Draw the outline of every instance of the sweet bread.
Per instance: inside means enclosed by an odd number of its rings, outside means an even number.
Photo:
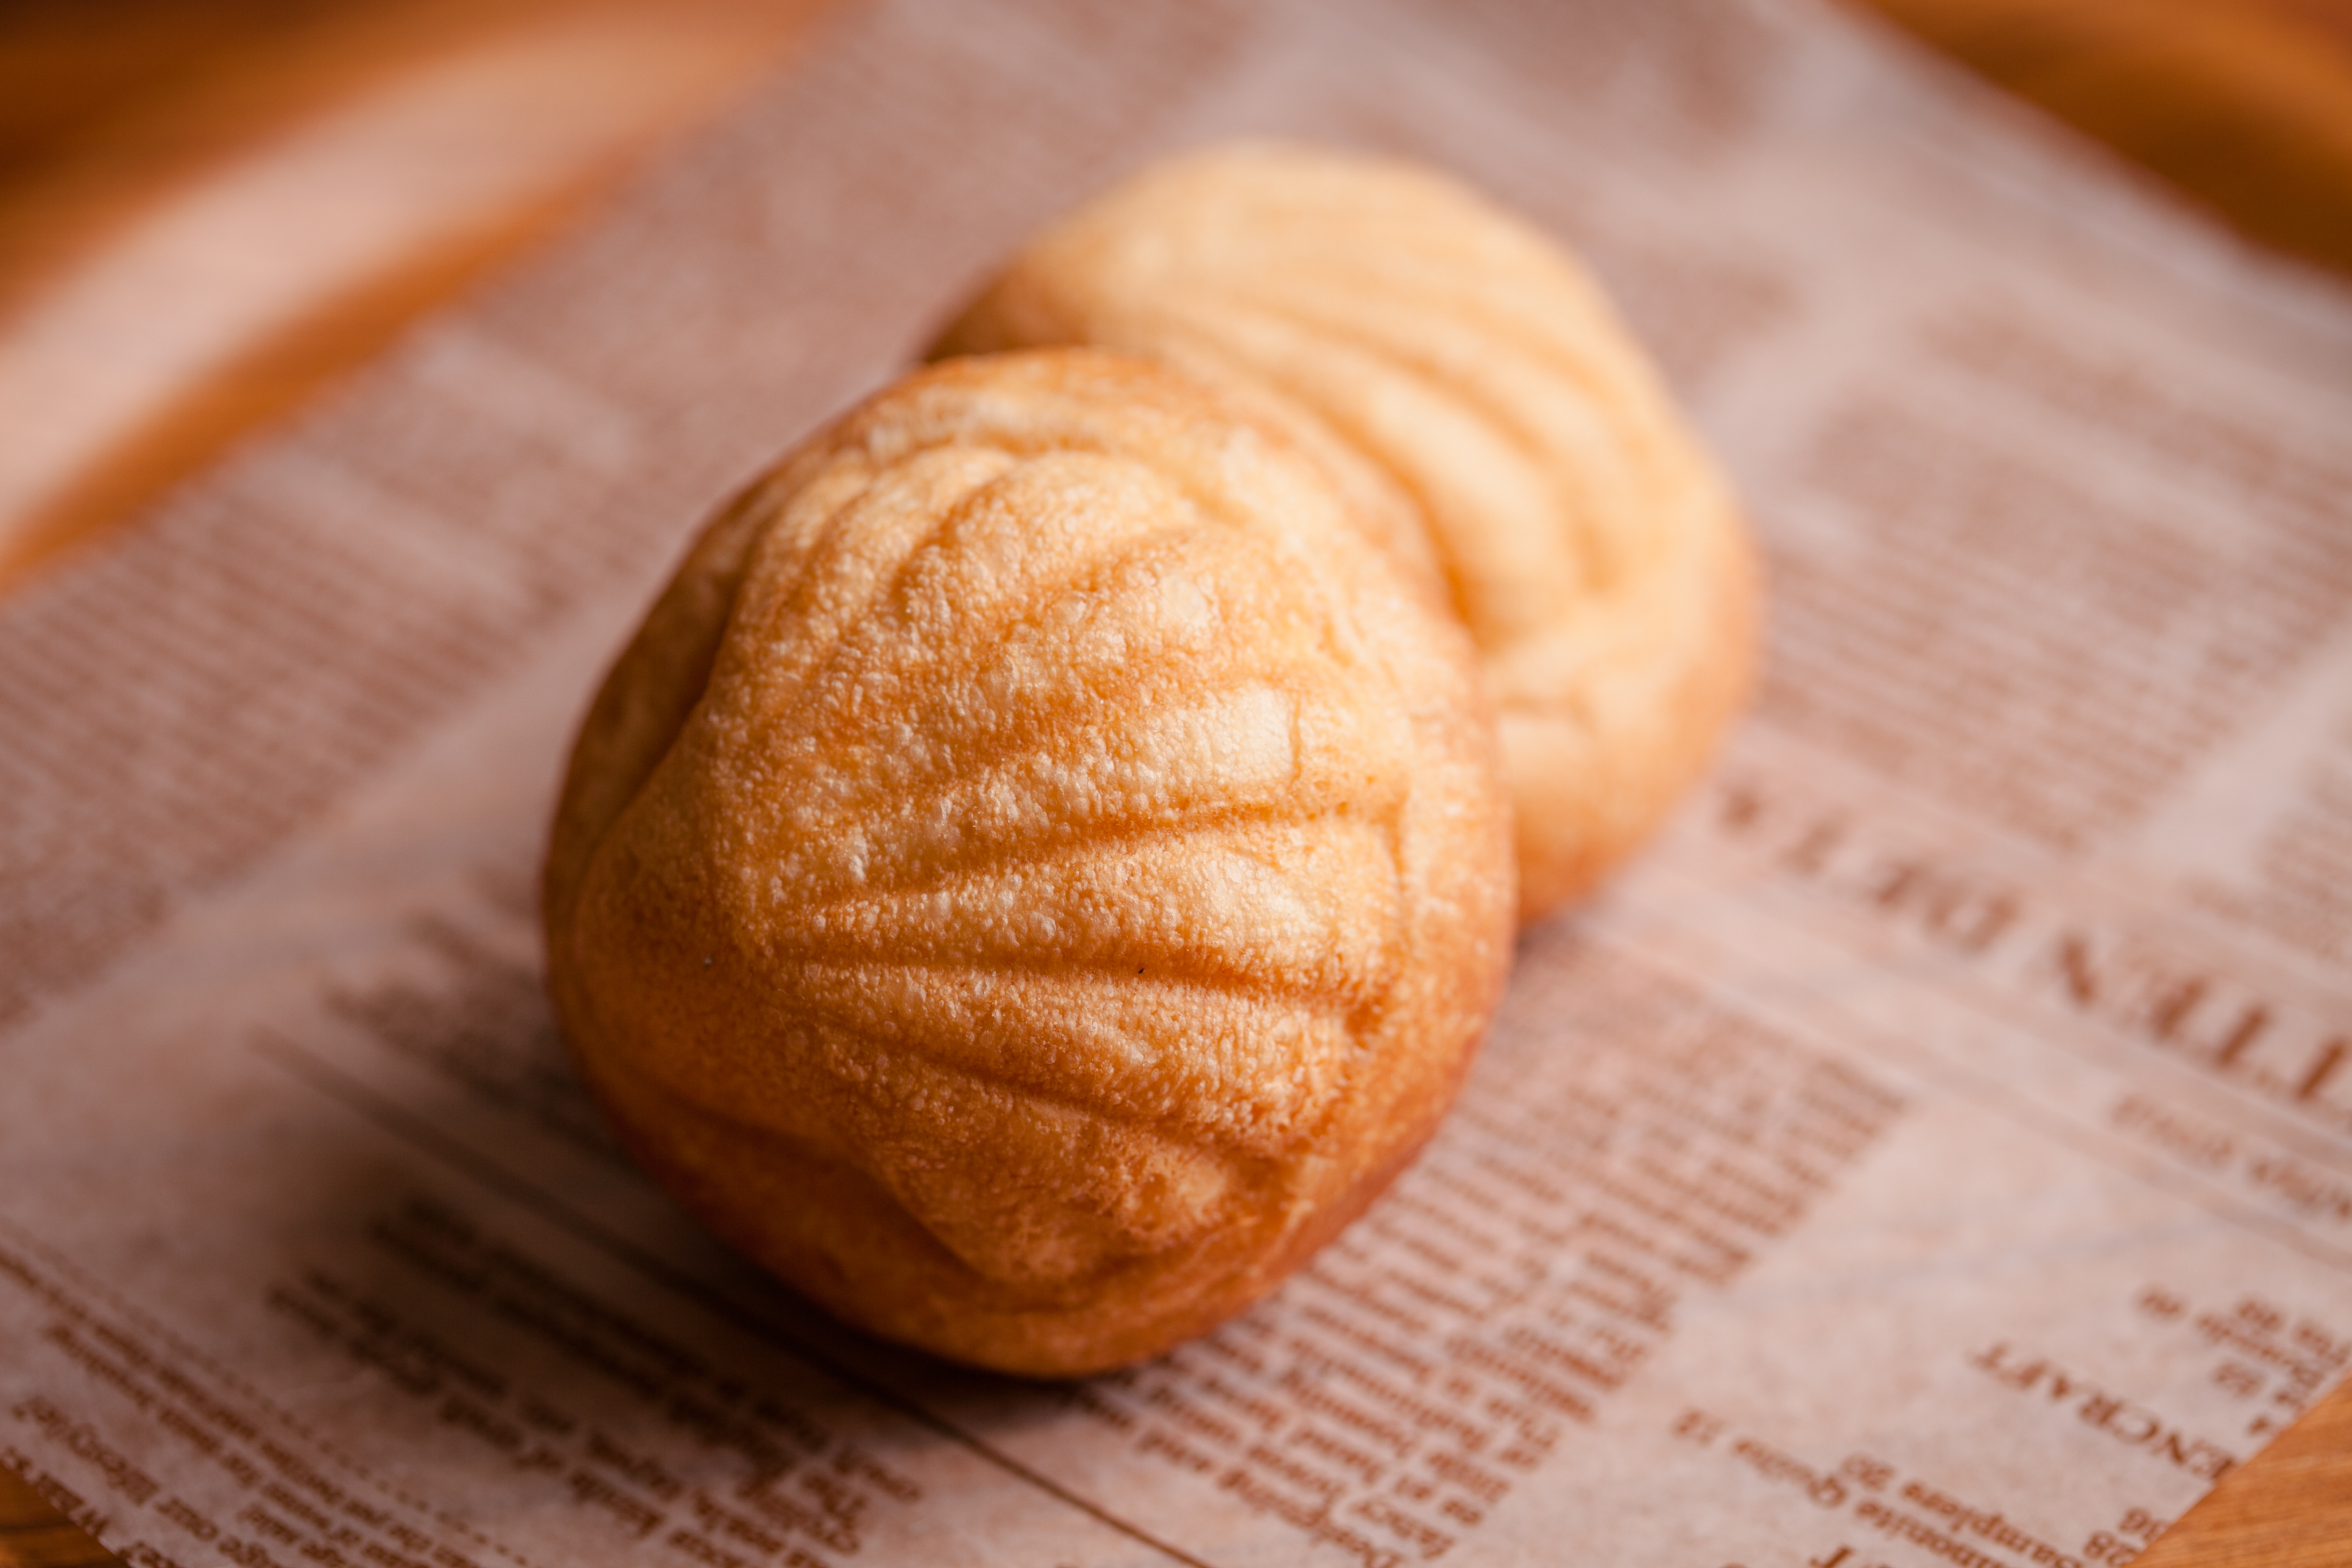
[[[939,341],[936,357],[1051,344],[1091,344],[1151,356],[1210,381],[1280,426],[1328,468],[1356,510],[1408,569],[1435,574],[1480,651],[1516,812],[1522,918],[1532,919],[1583,889],[1651,831],[1697,773],[1750,683],[1758,617],[1757,569],[1732,500],[1599,290],[1561,250],[1523,223],[1441,176],[1401,163],[1253,143],[1187,156],[1150,170],[1033,239]]]
[[[1065,350],[952,362],[918,374],[852,412],[743,492],[711,522],[606,680],[575,747],[552,836],[544,903],[552,994],[585,1075],[636,1155],[714,1227],[821,1304],[874,1331],[971,1363],[1032,1374],[1079,1373],[1149,1356],[1242,1309],[1363,1208],[1435,1129],[1498,996],[1509,952],[1515,889],[1508,822],[1474,652],[1286,437],[1176,372],[1105,353]]]

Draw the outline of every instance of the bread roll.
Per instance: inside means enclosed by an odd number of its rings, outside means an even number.
[[[1498,996],[1510,945],[1514,871],[1492,733],[1468,640],[1363,538],[1325,474],[1283,437],[1176,373],[1105,353],[1063,351],[958,362],[919,374],[853,412],[750,488],[710,523],[604,684],[572,754],[545,873],[552,993],[586,1077],[640,1160],[719,1232],[843,1319],[946,1356],[1021,1373],[1070,1375],[1148,1357],[1248,1305],[1366,1205],[1433,1131]]]
[[[1402,163],[1274,145],[1240,145],[1191,155],[1149,170],[1031,241],[937,344],[938,356],[1053,344],[1093,344],[1150,356],[1212,381],[1280,425],[1319,458],[1408,567],[1436,574],[1477,647],[1500,729],[1517,826],[1522,918],[1532,919],[1583,889],[1651,831],[1696,774],[1750,683],[1758,616],[1756,566],[1732,500],[1598,289],[1554,244],[1507,213],[1434,174]]]

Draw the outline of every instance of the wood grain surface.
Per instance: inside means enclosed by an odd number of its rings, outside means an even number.
[[[2319,264],[2352,272],[2352,0],[1867,0],[1867,5],[1987,77],[2103,142],[2256,239]]]
[[[68,1521],[26,1482],[5,1468],[0,1468],[0,1564],[30,1568],[125,1568],[121,1560]]]
[[[2230,1476],[2137,1559],[2134,1568],[2336,1568],[2352,1562],[2352,1383],[2347,1383],[2305,1415],[2246,1468]]]
[[[821,0],[8,0],[0,5],[0,591],[60,552],[100,537],[242,437],[375,353],[408,321],[570,219],[654,147],[715,112],[754,78],[778,68]]]
[[[753,78],[782,66],[822,0],[13,0],[0,9],[0,590],[121,524],[162,491],[376,352],[404,324],[574,216],[652,147],[714,113]],[[1886,18],[2109,145],[2252,237],[2317,263],[2352,272],[2352,0],[1865,0]],[[2335,1568],[2352,1563],[2352,1386],[2347,1384],[2211,1494],[2137,1559],[2137,1568]],[[0,1566],[118,1563],[19,1479],[0,1468]],[[257,231],[299,237],[259,252],[245,238]]]

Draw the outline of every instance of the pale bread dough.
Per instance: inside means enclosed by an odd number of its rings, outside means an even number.
[[[1481,652],[1516,811],[1523,919],[1533,919],[1588,888],[1652,831],[1699,773],[1751,683],[1759,615],[1757,563],[1732,498],[1598,289],[1559,247],[1509,214],[1435,173],[1404,163],[1270,143],[1197,153],[1150,169],[1033,239],[940,341],[935,357],[1053,344],[1092,344],[1151,356],[1210,381],[1281,425],[1330,469],[1365,522],[1409,568],[1435,574]]]

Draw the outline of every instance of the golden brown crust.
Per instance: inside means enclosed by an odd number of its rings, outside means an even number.
[[[586,1074],[635,1151],[719,1229],[825,1306],[875,1331],[959,1358],[1025,1373],[1076,1373],[1147,1356],[1247,1305],[1367,1202],[1434,1129],[1501,987],[1513,900],[1507,821],[1473,655],[1462,636],[1362,537],[1323,473],[1278,435],[1176,374],[1108,354],[1070,351],[961,362],[919,374],[851,414],[747,491],[709,526],[605,684],[577,742],[545,879],[551,988]]]
[[[1652,829],[1694,777],[1749,685],[1759,617],[1755,561],[1729,497],[1599,291],[1559,249],[1526,226],[1447,180],[1404,164],[1274,145],[1241,145],[1181,158],[1148,171],[1034,239],[941,339],[934,356],[1055,344],[1094,344],[1171,362],[1250,403],[1318,458],[1407,568],[1436,573],[1484,658],[1516,808],[1523,918],[1532,919],[1587,887]]]

